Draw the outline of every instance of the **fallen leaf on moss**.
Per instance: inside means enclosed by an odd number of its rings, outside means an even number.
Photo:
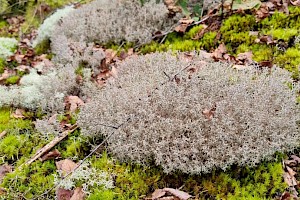
[[[286,172],[285,172],[283,176],[284,178],[285,183],[287,183],[289,187],[293,187],[297,185],[297,181],[295,177],[290,175],[290,173]]]
[[[70,200],[73,193],[73,191],[64,189],[62,188],[58,188],[56,192],[56,194],[57,200]]]
[[[176,28],[175,26],[175,31],[178,32],[182,33],[186,32],[187,27],[195,21],[192,19],[182,19],[178,21],[180,22],[180,24],[180,26],[179,24]]]
[[[74,191],[74,193],[70,199],[71,200],[84,200],[85,195],[81,187],[77,187]]]
[[[261,1],[259,0],[245,0],[241,1],[233,1],[232,8],[232,10],[248,10],[254,8],[259,8],[261,5]]]
[[[216,110],[216,104],[215,104],[212,106],[213,107],[209,109],[205,109],[202,113],[206,119],[211,120],[213,117]]]
[[[215,50],[212,54],[212,58],[216,60],[217,61],[222,60],[223,58],[223,56],[227,51],[226,47],[224,43],[222,43],[222,45],[221,43],[217,49],[215,49]]]
[[[60,152],[56,149],[54,150],[49,152],[41,157],[40,159],[42,162],[48,160],[54,159],[61,156]]]
[[[7,164],[3,164],[5,165],[1,165],[0,168],[0,183],[1,183],[3,179],[6,174],[12,172],[13,167]]]
[[[240,64],[249,64],[253,62],[252,58],[253,56],[252,52],[250,51],[248,52],[246,52],[238,54],[236,59],[239,65]]]
[[[290,3],[295,6],[300,6],[300,0],[298,0],[294,1],[290,0]]]
[[[78,166],[77,165],[77,164],[73,162],[73,161],[69,159],[64,159],[66,160],[63,160],[56,162],[56,165],[57,169],[62,171],[63,175],[65,175],[69,173]]]
[[[25,112],[25,110],[23,109],[16,109],[16,110],[12,115],[13,118],[22,119],[26,117],[23,115]]]
[[[163,190],[170,193],[175,196],[181,199],[182,200],[187,200],[192,197],[192,196],[187,193],[176,189],[170,188],[164,188]]]
[[[166,193],[167,192],[162,189],[156,189],[152,194],[151,199],[153,199],[154,200],[164,196]]]

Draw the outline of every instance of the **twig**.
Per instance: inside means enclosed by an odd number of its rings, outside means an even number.
[[[32,158],[25,163],[25,165],[29,165],[40,157],[47,152],[58,143],[71,133],[78,128],[76,124],[69,130],[65,131],[60,135],[56,137],[49,143],[48,144],[38,151],[36,153]],[[20,168],[22,166],[21,164]]]

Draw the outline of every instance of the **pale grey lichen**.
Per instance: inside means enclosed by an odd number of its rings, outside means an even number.
[[[252,68],[245,71],[238,71],[229,67],[228,64],[216,63],[209,63],[205,64],[196,56],[192,62],[184,61],[168,53],[156,53],[148,55],[133,57],[119,65],[120,75],[103,90],[93,96],[93,100],[85,105],[81,111],[78,121],[83,134],[94,137],[110,135],[114,130],[116,132],[108,140],[108,149],[117,157],[122,160],[130,160],[140,163],[146,163],[152,159],[167,172],[178,170],[189,173],[209,172],[216,167],[224,169],[233,164],[253,166],[263,159],[270,159],[275,152],[290,150],[299,145],[299,127],[296,122],[300,120],[300,109],[296,105],[296,85],[292,90],[287,86],[287,82],[291,82],[290,74],[284,70],[274,67],[271,71]],[[215,107],[212,114],[208,116],[202,113]],[[115,129],[128,119],[130,119],[119,128]],[[187,70],[180,71],[189,65]],[[189,72],[197,70],[193,74]]]

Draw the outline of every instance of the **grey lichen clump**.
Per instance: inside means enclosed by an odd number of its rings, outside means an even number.
[[[271,71],[267,70],[251,69],[244,71],[239,71],[229,68],[227,64],[215,63],[204,64],[197,55],[191,62],[180,60],[181,55],[173,56],[169,53],[157,53],[149,55],[133,57],[119,65],[120,73],[119,78],[109,83],[105,89],[93,97],[92,101],[86,104],[79,116],[78,123],[82,129],[82,133],[89,136],[106,136],[116,131],[108,140],[108,149],[121,160],[130,160],[140,163],[146,163],[152,159],[167,172],[178,170],[189,173],[196,173],[209,172],[215,167],[224,169],[233,164],[253,166],[263,159],[269,159],[275,152],[290,150],[298,145],[300,135],[299,128],[300,110],[295,101],[296,97],[296,84],[291,90],[287,83],[291,81],[289,72],[274,67]],[[124,125],[117,127],[125,121]]]
[[[102,44],[112,43],[119,44],[122,42],[141,43],[146,43],[151,41],[154,34],[159,31],[162,32],[169,30],[175,24],[178,19],[169,17],[167,8],[163,2],[158,3],[154,0],[147,1],[143,6],[139,0],[97,0],[93,2],[85,5],[74,11],[68,17],[63,18],[52,35],[51,39],[53,52],[58,56],[58,60],[69,60],[73,57],[74,48],[78,48],[75,46],[81,46],[88,43],[95,42]]]

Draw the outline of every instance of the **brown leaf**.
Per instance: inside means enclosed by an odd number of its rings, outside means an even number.
[[[287,166],[286,167],[287,170],[290,175],[291,177],[292,175],[292,177],[296,175],[296,172],[291,168]]]
[[[54,150],[49,152],[41,157],[40,159],[42,162],[48,160],[54,159],[61,156],[60,152],[56,149]]]
[[[6,174],[12,172],[12,168],[13,170],[12,166],[11,166],[7,164],[4,164],[0,166],[0,183],[1,183],[3,179]]]
[[[9,70],[5,70],[1,75],[0,77],[0,81],[7,79],[9,77],[10,77],[11,74]]]
[[[77,165],[77,164],[73,162],[73,161],[69,159],[64,159],[66,160],[63,160],[56,162],[56,165],[57,169],[62,171],[63,175],[65,175],[69,173],[78,166]]]
[[[207,109],[206,109],[202,112],[205,118],[209,120],[211,120],[213,117],[216,110],[216,104],[214,103],[212,107],[213,108]]]
[[[260,63],[259,61],[259,66],[263,67],[272,68],[273,64],[271,61],[261,61]]]
[[[289,156],[299,164],[300,162],[300,158],[299,157],[295,155],[293,155]]]
[[[226,47],[224,43],[220,44],[219,46],[212,54],[213,59],[215,59],[217,61],[221,60],[222,58],[223,60],[223,56],[227,51]]]
[[[71,200],[84,200],[85,195],[81,187],[77,187],[74,191],[74,193],[70,199]]]
[[[166,193],[167,192],[162,189],[156,189],[152,194],[151,199],[154,200],[164,196]]]
[[[84,102],[77,96],[68,96],[66,99],[66,103],[67,107],[70,111],[72,113],[76,111],[78,107],[83,106],[84,104]]]
[[[56,192],[56,196],[58,200],[70,200],[73,193],[73,191],[64,189],[62,188],[58,188]]]
[[[294,176],[292,176],[287,172],[285,172],[283,176],[284,178],[285,183],[287,183],[289,187],[293,187],[297,185],[297,181]]]
[[[300,0],[298,0],[294,1],[290,0],[290,3],[295,6],[300,6]]]
[[[175,196],[181,199],[182,200],[187,200],[192,197],[192,196],[187,193],[176,189],[170,188],[164,188],[163,190],[170,193]]]
[[[175,26],[175,30],[176,32],[185,33],[188,26],[188,24],[182,24],[178,25],[176,28]]]
[[[252,52],[251,51],[247,52],[238,54],[236,59],[239,61],[239,64],[249,64],[253,62],[252,58],[253,56]]]
[[[25,112],[25,110],[23,109],[16,109],[16,110],[12,115],[12,117],[19,119],[22,119],[26,117],[23,115]]]

